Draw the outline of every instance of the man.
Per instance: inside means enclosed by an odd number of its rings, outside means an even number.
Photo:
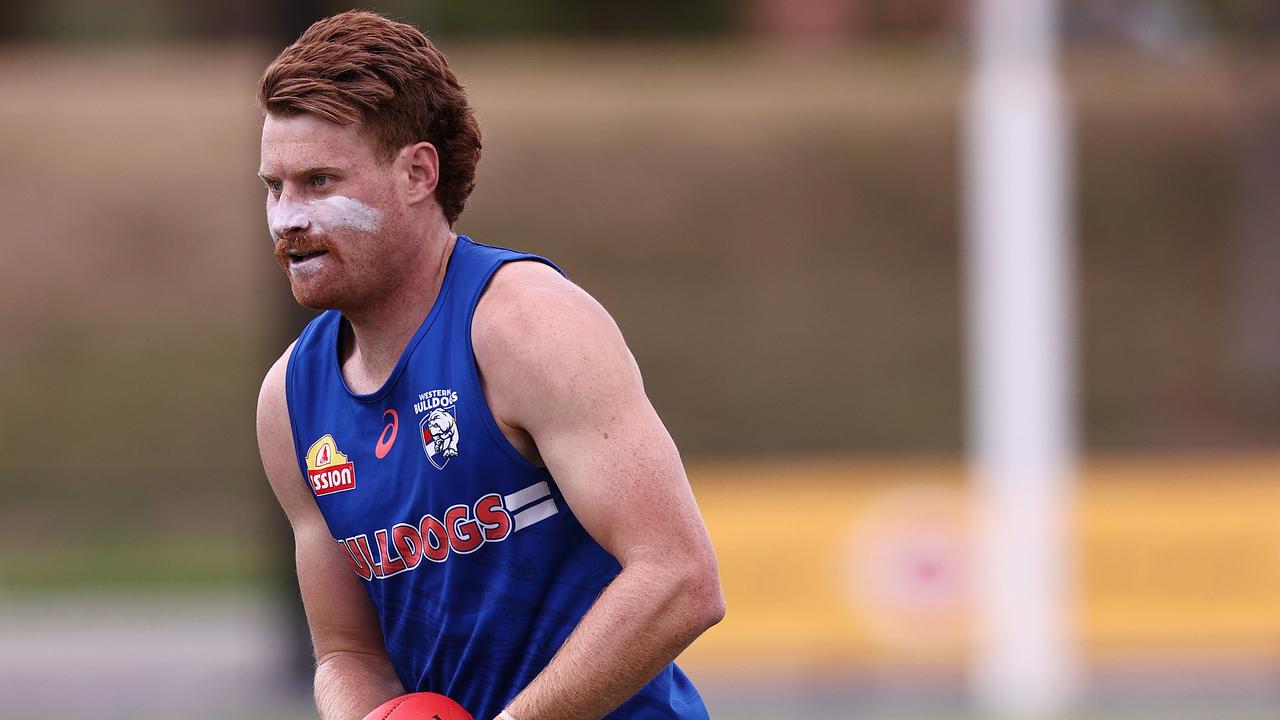
[[[266,69],[258,97],[264,113],[260,170],[276,255],[300,304],[325,310],[269,370],[258,402],[258,435],[264,468],[294,530],[299,582],[317,658],[315,697],[322,718],[357,718],[403,692],[430,691],[450,695],[478,719],[707,718],[700,696],[671,660],[724,613],[714,554],[673,443],[644,394],[640,374],[614,322],[598,304],[541,258],[477,244],[451,232],[471,189],[480,149],[479,131],[464,93],[443,57],[417,29],[367,12],[350,12],[317,22]]]

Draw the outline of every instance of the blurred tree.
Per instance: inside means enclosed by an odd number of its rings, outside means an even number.
[[[1062,7],[1064,31],[1071,40],[1102,44],[1136,45],[1144,50],[1167,55],[1177,55],[1200,47],[1216,26],[1215,16],[1195,1],[1171,2],[1164,0],[1077,0]]]
[[[769,35],[791,38],[804,43],[819,40],[832,41],[854,35],[899,38],[935,36],[948,32],[962,19],[965,5],[961,0],[754,0],[749,13],[749,22],[757,31]]]
[[[432,32],[473,35],[508,35],[523,34],[569,36],[589,36],[600,35],[618,37],[698,35],[723,34],[735,28],[739,20],[738,4],[727,0],[651,0],[642,4],[620,0],[494,0],[482,3],[443,0],[406,11]]]
[[[582,34],[627,35],[695,35],[723,33],[735,26],[738,19],[737,3],[720,0],[652,0],[642,3],[613,0],[602,2],[595,0],[561,0],[562,12],[568,29]]]
[[[492,0],[480,3],[451,0],[428,2],[409,0],[338,2],[334,0],[275,0],[263,3],[235,0],[213,3],[168,3],[161,0],[50,0],[40,3],[21,3],[14,0],[0,0],[0,37],[46,37],[107,41],[170,38],[176,35],[216,37],[259,36],[293,39],[314,20],[353,7],[363,7],[418,24],[430,34],[502,36],[536,35],[553,36],[630,36],[714,35],[730,32],[740,24],[740,4],[729,0],[651,0],[642,4],[615,0]]]
[[[335,8],[335,3],[324,0],[276,0],[268,6],[273,10],[269,19],[273,26],[273,35],[282,47],[292,42],[315,21],[337,12],[340,8]]]
[[[1181,0],[1181,3],[1197,8],[1219,28],[1235,34],[1265,34],[1275,31],[1275,15],[1280,6],[1272,0]],[[1270,31],[1265,27],[1253,27],[1254,23],[1260,23],[1264,26],[1270,24]]]
[[[1230,261],[1231,317],[1229,351],[1229,376],[1237,409],[1251,419],[1265,421],[1250,426],[1265,427],[1280,419],[1280,332],[1276,332],[1276,315],[1280,308],[1280,242],[1276,242],[1276,229],[1280,227],[1280,71],[1273,56],[1280,36],[1280,4],[1274,0],[1236,0],[1223,18],[1236,41],[1236,65],[1242,100],[1233,137],[1238,215]]]
[[[831,42],[848,37],[861,19],[859,15],[861,4],[850,0],[756,0],[753,4],[750,21],[756,31],[765,35],[800,43],[809,43],[817,41]]]
[[[858,0],[860,22],[859,29],[864,34],[899,36],[918,36],[933,35],[948,29],[964,19],[969,4],[961,0]]]
[[[26,3],[16,18],[16,24],[24,35],[36,37],[99,43],[124,43],[171,36],[180,23],[182,11],[181,5],[154,0],[57,0],[43,3]]]
[[[11,40],[20,36],[22,31],[20,20],[23,16],[23,11],[27,4],[16,0],[0,0],[0,41]]]

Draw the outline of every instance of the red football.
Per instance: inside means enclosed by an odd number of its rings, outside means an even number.
[[[415,692],[395,697],[376,708],[365,716],[364,720],[473,720],[472,716],[460,705],[446,696],[429,692]]]

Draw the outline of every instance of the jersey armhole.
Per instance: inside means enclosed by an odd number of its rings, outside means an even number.
[[[472,339],[472,326],[475,312],[479,302],[498,270],[509,263],[529,261],[544,263],[568,279],[568,274],[551,261],[536,255],[526,254],[519,254],[511,257],[502,258],[486,271],[470,303],[465,327],[466,341],[467,374],[474,394],[484,400],[481,412],[485,427],[494,441],[512,461],[524,470],[550,476],[549,471],[532,463],[514,447],[498,425],[480,380],[480,373],[474,350]]]
[[[302,347],[309,337],[313,328],[313,323],[309,323],[305,328],[290,350],[286,366],[285,390],[287,408],[295,458],[298,465],[302,481],[307,484],[307,471],[296,419],[297,415],[295,411],[297,407],[296,397],[297,373],[295,361],[298,357]]]

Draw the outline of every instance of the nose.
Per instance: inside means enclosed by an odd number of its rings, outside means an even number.
[[[289,192],[287,187],[276,201],[268,205],[268,226],[274,238],[281,239],[307,232],[311,226],[311,219],[305,203],[299,200]]]

